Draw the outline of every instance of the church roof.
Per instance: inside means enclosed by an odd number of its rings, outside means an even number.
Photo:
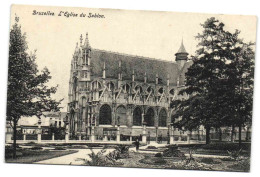
[[[177,85],[177,80],[178,76],[185,77],[185,73],[182,73],[187,71],[188,66],[187,62],[181,70],[179,70],[178,65],[174,62],[156,59],[145,57],[131,55],[118,53],[107,51],[96,49],[92,49],[91,53],[91,76],[102,77],[102,70],[105,62],[106,68],[106,78],[117,78],[119,71],[119,61],[121,61],[121,67],[122,75],[123,79],[130,80],[134,69],[135,76],[135,80],[143,82],[145,74],[146,73],[147,78],[147,82],[154,83],[156,79],[156,74],[158,74],[159,84],[167,84],[167,75],[169,74],[170,85]],[[180,85],[184,84],[184,78],[180,78]]]

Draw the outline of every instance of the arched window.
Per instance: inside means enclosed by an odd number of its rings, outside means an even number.
[[[126,110],[124,106],[119,106],[116,111],[116,123],[120,125],[126,125]]]
[[[170,92],[171,95],[173,96],[175,92],[174,89],[171,89]]]
[[[145,121],[147,124],[147,126],[154,126],[154,116],[155,114],[153,109],[151,108],[150,107],[147,111],[146,115],[145,116]]]
[[[111,125],[112,121],[112,114],[111,109],[109,105],[105,105],[101,106],[99,114],[99,124],[104,125]]]
[[[82,97],[81,102],[82,107],[86,107],[86,97]]]
[[[93,82],[92,83],[92,89],[95,90],[95,89],[100,90],[102,87],[100,82],[96,81],[95,81]]]
[[[77,69],[77,57],[75,57],[74,60],[74,69]]]
[[[159,127],[166,127],[167,125],[167,113],[165,109],[162,109],[159,114]]]
[[[125,84],[123,87],[123,91],[126,93],[130,93],[130,88],[129,84]]]
[[[164,90],[162,86],[158,91],[160,94],[163,94]]]
[[[107,85],[109,91],[113,91],[114,90],[114,86],[113,82],[109,82]]]
[[[86,49],[84,50],[83,51],[83,65],[88,65],[88,53]]]
[[[150,93],[154,94],[154,91],[152,87],[150,86],[147,88],[147,92]]]
[[[134,110],[133,115],[133,125],[137,126],[141,126],[142,122],[142,112],[140,107],[136,107]]]
[[[73,96],[73,100],[77,99],[76,98],[77,90],[78,83],[77,85],[77,79],[78,78],[74,77],[73,84],[73,94],[72,92]]]
[[[138,84],[135,88],[136,91],[139,91],[139,93],[142,93],[143,91],[142,87],[139,85]]]

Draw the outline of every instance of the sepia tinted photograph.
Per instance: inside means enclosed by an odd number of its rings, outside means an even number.
[[[250,172],[252,120],[257,17],[246,15],[229,15],[156,11],[82,8],[78,7],[68,7],[12,5],[10,12],[9,47],[5,139],[5,163],[12,163],[91,166],[183,170]]]

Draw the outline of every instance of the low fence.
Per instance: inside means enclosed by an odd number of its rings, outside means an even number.
[[[211,133],[210,136],[211,140],[217,140],[226,141],[230,141],[232,140],[231,135],[231,133],[227,132],[229,133],[224,132],[226,133],[213,132],[215,133]],[[250,141],[251,139],[251,132],[241,132],[241,139],[244,141]],[[239,134],[240,133],[237,132],[233,133],[233,140],[237,141],[238,139],[239,141]]]
[[[95,135],[94,138],[89,135],[75,136],[73,139],[72,135],[66,142],[65,137],[65,135],[59,136],[58,137],[54,135],[55,136],[48,134],[42,134],[40,140],[38,140],[38,135],[36,134],[27,134],[25,135],[21,134],[17,134],[17,142],[34,142],[51,143],[55,142],[60,143],[72,143],[95,142],[116,143],[127,143],[136,141],[136,139],[139,139],[139,141],[143,141],[143,136],[142,135],[136,136],[125,135],[121,134],[119,142],[116,135],[105,135],[101,136],[99,135]],[[194,133],[189,136],[187,134],[175,135],[173,137],[173,141],[174,143],[178,142],[183,143],[192,141],[193,142],[202,142],[206,140],[206,136],[205,135],[197,134]],[[170,142],[170,136],[152,136],[148,135],[146,135],[146,141],[147,143],[154,142],[165,144]],[[219,134],[218,132],[214,132],[210,134],[210,139],[213,141],[226,141],[231,141],[231,134],[229,133],[225,133]],[[251,139],[251,133],[246,132],[242,132],[241,137],[243,141],[250,141]],[[238,141],[239,136],[237,131],[233,136],[233,141]],[[14,139],[12,138],[7,141],[9,142]],[[220,137],[221,134],[221,139]]]

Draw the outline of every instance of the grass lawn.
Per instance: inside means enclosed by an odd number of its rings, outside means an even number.
[[[59,151],[41,150],[37,150],[23,149],[18,149],[17,152],[17,159],[12,159],[10,156],[5,158],[6,163],[31,163],[40,161],[49,159],[66,155],[78,152],[79,151],[74,150],[62,151],[63,150]]]
[[[109,158],[104,161],[104,155],[100,156],[95,155],[92,160],[94,161],[103,160],[102,166],[126,167],[129,168],[147,168],[168,169],[191,170],[199,170],[222,171],[249,172],[250,168],[250,144],[244,144],[242,149],[239,148],[237,143],[218,143],[220,144],[180,146],[177,147],[173,145],[164,147],[156,148],[151,147],[143,151],[135,152],[130,150],[128,158],[124,158],[114,159],[112,164],[109,162]],[[49,159],[77,152],[77,149],[87,149],[93,146],[91,145],[56,145],[45,145],[33,144],[32,148],[18,148],[17,152],[18,158],[13,160],[11,157],[11,153],[6,153],[6,163],[31,163]],[[191,156],[194,158],[185,157],[185,154],[191,150],[192,154],[199,154],[203,156]],[[96,148],[99,149],[103,147],[102,145],[92,145]],[[114,148],[114,145],[106,145],[109,149]],[[233,152],[235,156],[229,155],[228,151]],[[236,155],[236,151],[239,151],[238,158],[234,158]],[[214,157],[204,156],[203,158],[204,153],[206,155],[215,155]],[[218,157],[223,155],[228,156],[224,158]],[[47,148],[57,149],[55,150],[45,149]],[[149,150],[153,151],[151,153],[147,152]]]

